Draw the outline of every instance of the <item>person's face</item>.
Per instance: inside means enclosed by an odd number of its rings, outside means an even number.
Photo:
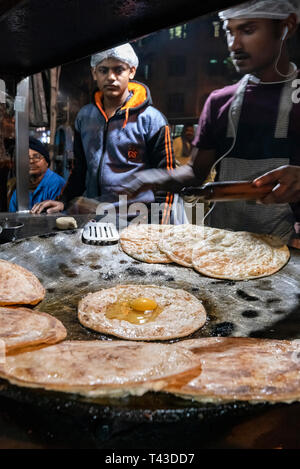
[[[29,172],[30,176],[42,176],[46,172],[48,168],[48,164],[45,158],[39,153],[35,150],[29,149]]]
[[[274,22],[270,19],[233,19],[225,22],[224,27],[226,33],[228,46],[235,67],[237,71],[244,74],[264,71],[275,63],[280,51],[281,37],[280,32],[276,30]]]
[[[109,58],[102,61],[96,67],[92,68],[92,73],[94,80],[96,80],[99,90],[103,92],[104,96],[110,98],[117,98],[122,96],[128,88],[128,84],[129,80],[134,78],[136,69],[135,67],[130,67],[125,63],[120,61],[113,58]]]
[[[184,134],[185,138],[188,142],[192,142],[194,138],[194,127],[192,126],[186,128]]]

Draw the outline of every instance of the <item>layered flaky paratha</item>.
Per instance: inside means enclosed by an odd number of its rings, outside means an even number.
[[[206,312],[201,302],[195,297],[186,291],[179,289],[174,289],[152,285],[121,285],[108,289],[104,289],[94,293],[90,293],[79,302],[78,309],[78,317],[81,324],[96,331],[126,339],[135,340],[165,340],[187,336],[203,326],[206,320]],[[131,311],[131,302],[140,298],[147,298],[156,302],[158,315],[156,315],[154,309],[154,316],[147,323],[147,312],[145,316],[146,321],[143,324],[143,312],[138,315],[142,317],[142,323],[135,324],[129,321],[128,315]],[[125,307],[123,319],[111,318],[108,312],[116,306],[121,312]]]
[[[6,352],[9,352],[25,348],[25,347],[46,344],[53,344],[66,338],[67,332],[64,326],[59,320],[48,314],[22,307],[18,308],[14,307],[0,307],[0,340],[4,341],[5,344]]]
[[[0,259],[0,306],[22,304],[35,305],[42,301],[45,295],[45,289],[35,275],[26,269],[16,264]]]
[[[165,386],[171,376],[179,374],[187,379],[191,376],[196,376],[199,372],[199,360],[197,356],[188,350],[175,344],[160,344],[119,341],[65,341],[58,344],[31,351],[8,356],[4,364],[0,366],[0,376],[19,386],[44,388],[50,390],[77,393],[87,396],[103,396],[118,397],[130,394],[141,395],[150,390],[158,390]]]
[[[193,249],[197,243],[205,239],[213,233],[218,231],[217,229],[189,224],[175,225],[166,233],[162,236],[158,244],[159,250],[165,254],[171,261],[186,267],[192,267],[192,255]]]
[[[171,225],[141,224],[131,224],[120,233],[120,245],[125,253],[134,258],[143,262],[152,263],[171,263],[172,261],[163,253],[158,249],[158,243],[163,235],[173,228]]]
[[[219,230],[200,242],[193,248],[192,261],[194,269],[206,276],[223,279],[240,280],[252,279],[267,276],[273,274],[278,271],[288,262],[290,255],[288,247],[282,243],[280,239],[269,235],[257,234],[246,232],[236,232],[223,230]]]
[[[246,338],[203,338],[194,340],[180,341],[180,345],[195,353],[199,357],[201,364],[201,372],[198,377],[192,379],[187,383],[183,383],[175,377],[172,383],[167,386],[165,390],[179,395],[185,398],[192,398],[201,402],[214,402],[249,401],[254,403],[261,402],[291,402],[300,400],[300,341],[271,340]]]

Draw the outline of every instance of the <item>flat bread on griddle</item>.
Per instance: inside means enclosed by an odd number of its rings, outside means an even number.
[[[120,285],[109,289],[104,289],[97,292],[88,294],[79,302],[78,309],[78,318],[81,324],[99,332],[116,336],[120,338],[132,340],[167,340],[181,337],[185,337],[203,326],[206,320],[206,312],[201,301],[186,291],[179,289],[174,289],[152,285]],[[131,311],[130,306],[131,302],[139,298],[147,298],[156,301],[159,314],[148,322],[135,324],[126,319],[129,312]],[[118,311],[124,309],[125,319],[116,319],[108,317],[108,312],[114,305],[117,305]]]
[[[35,275],[26,269],[16,264],[0,259],[0,306],[22,304],[31,305],[35,305],[42,301],[45,296],[45,289]]]
[[[186,377],[190,375],[196,376],[199,372],[199,360],[197,356],[188,350],[173,344],[160,344],[119,341],[99,341],[66,341],[40,349],[8,356],[4,364],[0,366],[0,376],[19,386],[43,388],[49,390],[77,393],[86,396],[100,396],[119,397],[131,394],[136,395],[141,395],[150,390],[158,390],[168,382],[168,378],[178,373]]]
[[[178,342],[179,345],[193,352],[199,357],[201,364],[201,372],[198,377],[194,378],[187,383],[183,383],[176,379],[166,387],[165,391],[171,392],[186,398],[192,398],[197,401],[219,403],[237,401],[249,401],[253,403],[264,402],[291,402],[300,400],[300,341],[271,340],[248,338],[202,338]]]
[[[188,224],[181,225],[172,226],[172,229],[162,236],[158,244],[159,250],[165,254],[173,262],[186,267],[192,267],[192,254],[194,246],[200,241],[205,239],[218,230],[213,228]]]
[[[125,253],[134,258],[143,262],[152,263],[171,263],[172,261],[158,249],[158,243],[163,235],[171,229],[173,225],[141,224],[131,224],[120,233],[120,245]]]
[[[20,308],[12,307],[0,307],[0,340],[4,341],[6,350],[8,352],[19,350],[29,346],[35,346],[45,344],[54,344],[66,338],[67,332],[62,323],[57,319],[49,314],[21,307]]]
[[[245,280],[258,278],[271,275],[280,270],[288,261],[290,257],[290,253],[288,247],[282,243],[280,239],[271,235],[257,234],[246,232],[236,232],[223,230],[219,230],[197,244],[193,249],[192,260],[194,269],[204,275],[215,278],[234,280]]]

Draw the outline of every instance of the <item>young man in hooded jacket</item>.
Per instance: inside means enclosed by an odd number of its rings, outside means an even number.
[[[33,213],[40,213],[44,210],[50,213],[64,210],[69,201],[83,194],[88,198],[103,202],[118,204],[119,192],[125,178],[144,169],[153,168],[165,168],[169,171],[175,167],[169,126],[164,116],[152,104],[150,92],[146,85],[133,80],[138,64],[138,59],[131,45],[125,44],[109,50],[95,54],[91,58],[92,75],[97,84],[98,89],[94,94],[92,103],[85,106],[79,111],[75,121],[74,152],[75,164],[66,186],[58,202],[48,201],[35,205],[32,210]],[[168,193],[162,198],[154,195],[152,190],[147,189],[140,192],[136,198],[129,201],[149,204],[155,201],[163,204],[162,217],[161,223],[169,223],[173,198],[173,194]]]

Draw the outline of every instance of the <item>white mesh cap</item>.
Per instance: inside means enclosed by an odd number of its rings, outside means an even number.
[[[300,21],[300,0],[252,0],[232,8],[219,12],[219,16],[222,21],[225,21],[231,19],[261,18],[272,19],[285,19],[292,13],[296,14],[298,19],[298,24]]]
[[[139,60],[132,47],[129,43],[127,43],[122,45],[97,53],[91,56],[91,67],[95,67],[98,64],[104,60],[109,58],[113,58],[123,62],[127,64],[131,67],[138,68]]]

